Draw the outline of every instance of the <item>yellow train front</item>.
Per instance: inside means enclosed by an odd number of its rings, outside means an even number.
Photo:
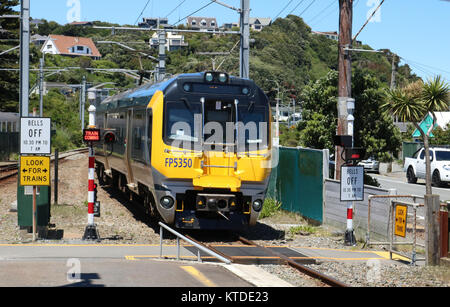
[[[270,175],[271,141],[271,118],[269,101],[264,93],[253,81],[229,76],[225,73],[213,72],[183,74],[163,82],[144,86],[107,99],[97,107],[97,126],[114,135],[115,143],[98,145],[96,152],[97,175],[101,181],[107,180],[118,188],[141,200],[148,212],[158,215],[165,222],[178,228],[209,229],[238,229],[248,225],[254,225],[261,211]]]

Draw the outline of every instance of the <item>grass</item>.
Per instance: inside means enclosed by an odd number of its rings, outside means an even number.
[[[291,227],[289,230],[289,234],[292,236],[299,234],[313,234],[317,232],[318,231],[317,227],[309,225],[301,225],[299,226]]]
[[[274,199],[270,198],[266,198],[263,205],[263,209],[262,210],[259,218],[261,219],[275,215],[280,209],[282,204],[282,203]]]

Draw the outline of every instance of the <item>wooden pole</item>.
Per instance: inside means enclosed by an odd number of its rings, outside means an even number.
[[[440,261],[440,226],[439,222],[440,206],[440,202],[439,195],[434,195],[426,194],[425,197],[426,223],[426,235],[425,239],[426,249],[426,261],[427,265],[432,266],[439,265]]]
[[[338,115],[337,130],[337,135],[348,135],[347,118],[347,101],[351,96],[351,60],[350,51],[346,50],[352,48],[352,26],[353,4],[353,0],[339,0],[340,15],[339,20],[338,65],[339,70],[338,93],[339,98],[337,104]],[[337,145],[335,157],[336,162],[335,166],[336,180],[340,180],[341,176],[340,172],[341,167],[344,163],[342,157],[343,148]]]

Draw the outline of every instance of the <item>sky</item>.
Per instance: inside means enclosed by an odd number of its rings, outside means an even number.
[[[370,22],[356,39],[376,49],[389,49],[401,57],[403,63],[408,63],[416,74],[425,79],[440,74],[450,83],[450,40],[448,34],[450,27],[450,0],[386,0]],[[65,24],[74,20],[89,21],[99,20],[121,24],[137,24],[144,17],[168,17],[171,24],[186,23],[185,17],[190,16],[216,17],[218,24],[221,25],[226,22],[238,22],[239,16],[237,12],[215,3],[206,6],[211,0],[55,0],[31,0],[31,16]],[[251,17],[269,17],[273,19],[293,14],[301,16],[313,31],[337,31],[339,22],[338,11],[338,0],[250,0]],[[381,0],[353,0],[354,5],[353,28],[353,36],[357,33]],[[219,0],[236,8],[240,7],[240,0]]]

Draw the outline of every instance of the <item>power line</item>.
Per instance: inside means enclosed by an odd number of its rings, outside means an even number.
[[[315,19],[326,11],[334,4],[336,4],[336,1],[334,0],[332,0],[330,4],[325,8],[319,12],[320,13],[316,15],[310,20],[309,20],[308,24],[310,23]]]
[[[316,25],[321,23],[321,22],[329,16],[330,16],[331,12],[332,13],[336,11],[332,10],[329,12],[318,21],[313,24]],[[338,4],[338,2],[333,2],[336,4]]]
[[[277,20],[275,19],[278,18],[281,14],[293,1],[294,0],[290,0],[284,8],[273,18],[273,20]]]
[[[289,15],[293,13],[304,1],[305,0],[301,0],[287,15]]]
[[[317,1],[315,0],[314,0],[310,3],[311,4],[307,6],[298,16],[300,16],[309,9],[312,5],[313,4]]]
[[[135,26],[136,24],[141,16],[142,16],[144,12],[151,0],[148,0],[144,8],[140,14],[137,18],[134,24]]]

